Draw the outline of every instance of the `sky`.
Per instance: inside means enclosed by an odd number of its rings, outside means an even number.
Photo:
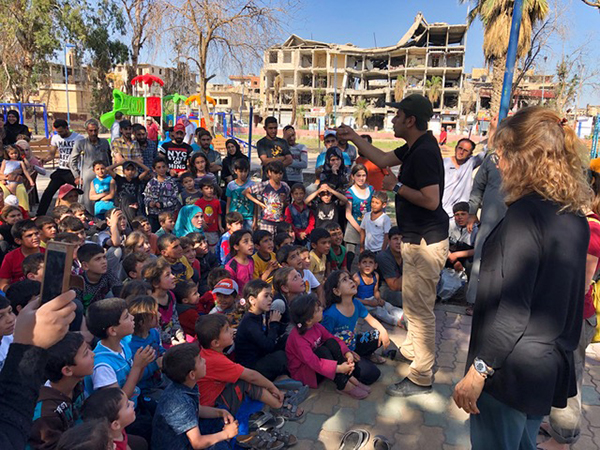
[[[396,44],[413,22],[417,12],[422,12],[427,22],[445,22],[451,24],[465,23],[469,4],[460,4],[458,0],[379,0],[373,3],[361,0],[301,0],[301,5],[291,21],[284,25],[286,34],[281,37],[281,43],[292,33],[304,38],[341,44],[350,43],[362,47],[385,46]],[[548,0],[552,7],[556,2],[567,10],[562,19],[566,26],[566,39],[557,37],[549,45],[550,49],[546,53],[547,61],[537,68],[540,72],[555,73],[556,63],[563,51],[567,53],[587,42],[589,49],[589,60],[600,70],[600,49],[596,46],[592,45],[592,41],[599,42],[600,32],[600,12],[584,4],[581,0]],[[468,30],[465,71],[470,72],[473,67],[484,67],[482,24],[477,19]],[[596,90],[587,88],[579,100],[579,107],[588,104],[600,105],[600,89]],[[217,82],[226,82],[228,74],[218,73]],[[600,75],[596,81],[600,84]]]

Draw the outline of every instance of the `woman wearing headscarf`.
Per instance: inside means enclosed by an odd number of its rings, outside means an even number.
[[[173,232],[177,237],[181,237],[193,232],[198,232],[203,233],[203,224],[204,226],[203,212],[201,208],[195,205],[188,205],[181,208],[179,212],[175,227]]]
[[[535,450],[538,431],[544,415],[549,414],[552,407],[565,408],[567,399],[577,394],[575,351],[578,347],[582,330],[586,276],[586,263],[590,231],[584,212],[589,209],[591,191],[585,177],[582,145],[572,129],[564,124],[556,112],[540,107],[523,108],[500,124],[494,140],[503,189],[508,207],[505,217],[491,232],[484,243],[467,362],[467,373],[454,390],[455,403],[469,414],[472,449],[508,449]]]
[[[30,137],[31,133],[26,125],[20,123],[20,116],[18,111],[14,110],[9,110],[7,114],[7,119],[4,128],[6,135],[3,141],[3,145],[10,145],[15,144],[19,135],[24,135]]]
[[[241,152],[241,148],[238,142],[234,139],[227,139],[226,144],[227,155],[222,161],[222,167],[221,178],[224,182],[224,186],[235,178],[235,174],[233,169],[233,165],[234,161],[240,158],[246,158],[248,157]]]
[[[339,191],[345,191],[350,183],[350,173],[349,168],[345,165],[342,152],[339,148],[334,146],[328,149],[325,155],[325,160],[320,177],[320,181],[330,183]]]

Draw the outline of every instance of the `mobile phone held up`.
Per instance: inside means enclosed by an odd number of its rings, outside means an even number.
[[[72,273],[73,255],[78,245],[69,243],[49,241],[46,248],[44,264],[44,275],[41,292],[41,302],[45,303],[55,298],[73,287],[82,287],[82,281],[81,277],[73,276]]]

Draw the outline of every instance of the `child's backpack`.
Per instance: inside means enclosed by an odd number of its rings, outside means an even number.
[[[600,270],[594,277],[592,283],[592,298],[596,313],[597,323],[600,324]],[[592,341],[592,343],[596,343],[600,342],[600,326],[597,325]],[[592,222],[600,224],[600,222],[598,219],[588,216],[587,218],[589,222]]]

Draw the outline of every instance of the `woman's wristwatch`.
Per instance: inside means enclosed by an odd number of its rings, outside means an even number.
[[[480,374],[485,378],[494,374],[494,369],[487,365],[484,361],[479,358],[476,357],[474,360],[473,365],[476,371]]]

